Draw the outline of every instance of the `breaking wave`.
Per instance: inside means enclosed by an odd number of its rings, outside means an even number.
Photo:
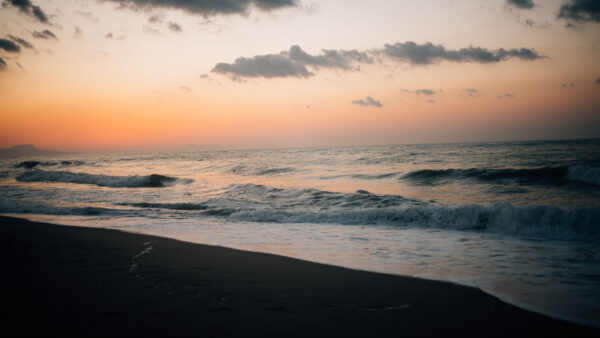
[[[420,184],[440,184],[462,179],[474,179],[482,181],[503,183],[506,182],[514,182],[522,184],[544,184],[561,185],[569,182],[569,181],[589,184],[600,185],[600,168],[588,166],[558,166],[554,167],[528,168],[518,169],[509,168],[505,169],[472,168],[464,169],[449,169],[433,170],[427,169],[423,170],[413,171],[403,176],[403,178]]]
[[[552,206],[514,206],[508,202],[498,202],[488,205],[434,205],[421,201],[408,199],[395,195],[376,195],[363,190],[345,194],[314,189],[285,189],[252,184],[233,184],[221,196],[196,203],[125,203],[119,204],[148,209],[184,210],[195,212],[196,217],[212,217],[223,218],[231,222],[310,223],[318,224],[323,223],[349,225],[412,227],[485,232],[501,234],[526,236],[546,239],[594,241],[600,240],[600,209],[592,208],[564,208]]]
[[[14,168],[22,168],[31,169],[37,166],[80,166],[85,164],[85,162],[81,161],[68,161],[64,160],[66,161],[52,162],[29,161],[23,161],[15,165],[14,164]]]
[[[136,175],[132,176],[111,176],[98,174],[76,173],[65,171],[47,171],[35,169],[23,173],[16,177],[16,180],[23,182],[56,182],[82,184],[90,184],[103,187],[124,188],[162,187],[179,183],[189,183],[193,180],[183,179],[156,174],[141,176]]]

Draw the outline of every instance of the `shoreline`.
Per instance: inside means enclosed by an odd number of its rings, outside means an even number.
[[[337,335],[362,336],[392,334],[415,336],[427,336],[445,334],[468,336],[505,336],[509,334],[521,336],[543,333],[561,333],[573,336],[596,336],[600,330],[552,318],[511,305],[478,289],[451,283],[355,270],[268,254],[186,242],[168,238],[106,229],[57,225],[29,221],[19,218],[0,216],[0,257],[5,273],[0,283],[5,305],[0,312],[0,321],[7,332],[21,332],[25,335],[54,333],[70,335],[231,336],[326,336]]]

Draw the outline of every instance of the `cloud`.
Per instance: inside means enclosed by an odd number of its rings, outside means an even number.
[[[29,49],[34,49],[34,47],[31,43],[26,40],[22,39],[22,38],[11,35],[8,35],[9,38],[16,42],[23,47]]]
[[[425,102],[430,103],[435,103],[436,101],[432,99],[429,99]]]
[[[534,7],[535,5],[533,1],[531,0],[506,0],[506,3],[509,5],[523,9],[530,9]]]
[[[598,77],[596,81],[597,84],[600,84],[600,77]]]
[[[314,75],[302,64],[291,59],[287,55],[281,54],[269,54],[265,55],[260,55],[249,58],[239,57],[232,64],[224,63],[218,63],[212,70],[212,72],[230,75],[234,79],[238,79],[242,77],[263,77],[267,78],[286,77],[308,77]]]
[[[414,65],[428,65],[444,60],[459,62],[495,63],[511,58],[516,58],[524,60],[534,60],[547,58],[540,55],[534,50],[526,48],[514,49],[500,49],[493,51],[478,47],[470,47],[457,50],[446,50],[442,45],[434,45],[430,42],[421,45],[409,41],[404,43],[388,44],[382,49],[374,49],[365,51],[351,50],[331,50],[323,49],[319,55],[312,55],[304,51],[297,45],[291,46],[289,50],[274,54],[259,55],[252,57],[239,57],[232,63],[219,63],[213,68],[212,72],[228,75],[233,79],[239,80],[244,77],[263,77],[267,78],[284,77],[300,77],[307,78],[315,75],[313,71],[323,68],[329,68],[345,70],[360,70],[360,64],[374,64],[374,57],[380,57],[382,53],[387,56],[393,61],[410,63]]]
[[[122,36],[118,36],[118,37],[109,32],[105,35],[105,39],[114,40],[125,40],[126,38],[126,36],[120,35]]]
[[[20,52],[20,47],[14,42],[10,40],[4,39],[0,39],[0,49],[1,49],[7,52],[16,53]]]
[[[37,19],[39,22],[47,24],[49,21],[48,17],[45,13],[40,7],[35,5],[29,0],[5,0],[3,3],[3,7],[11,6],[14,7],[23,13],[24,13]]]
[[[178,24],[173,22],[169,22],[168,27],[172,32],[179,33],[182,31],[182,27]]]
[[[75,25],[74,32],[74,37],[77,38],[82,38],[83,34],[83,32],[80,27],[76,26]]]
[[[294,44],[287,53],[292,60],[299,62],[305,65],[317,67],[332,68],[351,69],[351,63],[355,61],[362,63],[372,63],[373,59],[368,56],[366,52],[361,52],[354,50],[323,50],[323,54],[314,56],[305,52],[298,46]]]
[[[184,92],[190,92],[192,91],[191,88],[190,88],[186,86],[179,86],[178,89]]]
[[[120,4],[118,6],[135,9],[150,9],[154,8],[171,9],[178,9],[190,14],[206,16],[240,14],[244,15],[249,13],[250,8],[255,8],[267,12],[289,7],[298,7],[297,0],[229,0],[225,1],[221,0],[105,0]]]
[[[152,15],[147,19],[148,23],[155,24],[161,24],[164,20],[165,15],[162,12],[157,14]]]
[[[468,96],[473,97],[478,96],[480,95],[479,91],[473,88],[464,88],[463,90]]]
[[[498,98],[499,99],[515,98],[513,97],[515,96],[509,93],[507,93],[503,95],[499,95]]]
[[[412,92],[415,93],[413,94],[420,95],[431,96],[436,94],[436,91],[428,89],[418,89]]]
[[[542,23],[537,22],[532,19],[526,19],[522,24],[527,27],[539,29],[547,29],[553,27],[551,26],[553,25],[548,22],[540,22]]]
[[[597,0],[566,0],[561,6],[559,10],[558,17],[567,20],[571,20],[577,22],[593,22],[600,23],[600,2]]]
[[[457,62],[496,63],[511,58],[516,58],[524,60],[534,60],[546,58],[540,55],[534,50],[526,48],[514,49],[507,50],[502,48],[495,50],[489,50],[479,47],[475,47],[471,46],[457,50],[448,50],[441,45],[435,45],[429,42],[420,45],[412,41],[408,41],[403,43],[397,43],[393,45],[387,44],[384,46],[383,53],[394,60],[405,61],[415,65],[427,65],[436,63],[443,60]]]
[[[564,83],[560,85],[564,88],[570,87],[571,88],[572,88],[576,86],[574,83]]]
[[[316,69],[323,68],[337,68],[345,70],[356,69],[352,67],[352,63],[356,62],[369,63],[373,62],[372,58],[368,56],[366,52],[359,52],[355,50],[323,50],[321,54],[317,55],[312,55],[305,52],[298,46],[292,46],[288,51],[284,51],[277,54],[258,55],[251,58],[239,57],[232,64],[224,63],[217,64],[212,70],[212,72],[229,75],[234,79],[238,79],[242,77],[263,77],[267,78],[284,77],[302,77],[306,78],[315,75],[306,67],[311,67]]]
[[[84,17],[90,21],[94,23],[98,23],[100,18],[93,16],[92,12],[90,12],[76,11],[76,14],[81,16]]]
[[[42,31],[33,31],[32,35],[34,38],[50,40],[49,39],[59,40],[55,34],[48,30],[44,30]]]
[[[354,104],[367,107],[370,106],[372,106],[380,108],[383,106],[380,101],[378,101],[369,96],[367,96],[366,99],[354,100],[351,102]]]
[[[5,69],[7,65],[5,61],[0,56],[0,71],[4,70]]]

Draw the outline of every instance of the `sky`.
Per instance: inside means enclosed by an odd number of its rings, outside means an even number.
[[[431,0],[415,1],[355,0],[187,0],[0,0],[0,148],[21,144],[33,144],[40,148],[69,150],[174,149],[190,144],[242,148],[449,142],[600,137],[600,0]]]

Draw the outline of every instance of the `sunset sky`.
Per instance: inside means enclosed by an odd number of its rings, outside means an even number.
[[[84,150],[177,148],[187,144],[256,147],[342,145],[600,137],[600,0],[438,0],[434,1],[336,0],[123,0],[0,0],[0,148],[28,142],[45,149]]]

